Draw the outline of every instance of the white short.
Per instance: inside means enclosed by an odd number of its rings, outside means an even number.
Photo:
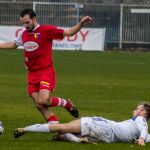
[[[114,134],[110,126],[107,122],[107,120],[101,117],[82,117],[81,120],[81,135],[84,136],[88,136],[97,140],[97,142],[103,142],[101,141],[109,143],[114,142]]]

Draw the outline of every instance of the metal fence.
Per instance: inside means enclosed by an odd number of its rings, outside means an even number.
[[[129,6],[123,5],[121,7],[121,23],[120,34],[121,32],[120,41],[120,46],[121,48],[121,43],[129,43],[140,44],[144,44],[150,47],[150,6],[140,5],[142,6],[134,5]]]
[[[37,15],[38,22],[41,24],[50,24],[63,27],[69,27],[75,25],[83,16],[88,15],[93,18],[93,22],[85,27],[99,28],[104,27],[106,28],[106,38],[105,42],[107,47],[115,47],[119,48],[132,47],[145,47],[150,48],[150,5],[132,5],[118,4],[112,5],[88,3],[80,4],[82,3],[72,3],[36,2],[32,3],[24,2],[25,3],[19,2],[0,2],[0,25],[20,25],[19,18],[20,11],[25,8],[32,8],[36,11]]]

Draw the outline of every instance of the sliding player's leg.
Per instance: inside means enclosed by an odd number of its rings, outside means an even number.
[[[48,133],[49,131],[49,133],[53,132],[64,133],[79,133],[80,135],[81,131],[81,123],[80,119],[76,120],[75,120],[68,123],[62,124],[47,124],[49,123],[43,124],[38,124],[32,125],[22,128],[18,128],[14,130],[14,134],[15,138],[17,138],[26,133],[31,132],[43,132]]]

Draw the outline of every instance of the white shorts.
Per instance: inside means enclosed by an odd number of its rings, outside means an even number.
[[[109,143],[114,142],[114,134],[111,128],[106,119],[105,119],[101,117],[82,117],[81,120],[81,135],[83,136],[87,136],[93,138],[97,140],[97,142],[103,142],[101,141]]]

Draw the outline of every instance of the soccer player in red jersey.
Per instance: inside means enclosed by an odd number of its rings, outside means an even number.
[[[61,98],[56,97],[52,97],[51,94],[54,90],[56,82],[55,70],[54,69],[52,58],[52,43],[53,39],[62,39],[66,36],[71,36],[76,34],[84,25],[88,23],[92,20],[91,17],[87,16],[83,17],[80,22],[76,25],[68,29],[64,30],[52,25],[39,25],[37,22],[36,17],[36,13],[31,9],[24,9],[20,14],[20,21],[24,26],[25,28],[21,31],[19,32],[18,36],[13,42],[1,43],[0,46],[1,49],[14,49],[18,47],[19,46],[24,46],[24,59],[25,65],[28,70],[28,92],[29,94],[32,98],[37,108],[41,113],[44,118],[47,122],[51,122],[57,123],[58,119],[56,115],[52,112],[50,112],[48,108],[51,107],[56,107],[61,106],[65,108],[75,117],[78,117],[79,115],[77,108],[72,104],[70,100],[66,100]]]

